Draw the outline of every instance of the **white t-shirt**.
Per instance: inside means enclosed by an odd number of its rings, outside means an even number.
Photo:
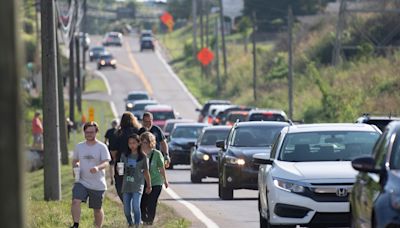
[[[73,155],[73,159],[79,160],[80,166],[80,177],[79,182],[87,188],[92,190],[96,190],[100,191],[107,190],[105,175],[105,169],[99,171],[93,174],[89,170],[95,166],[96,166],[105,161],[110,161],[111,159],[109,152],[106,145],[101,142],[96,140],[96,143],[93,145],[88,145],[85,141],[80,143],[76,145]]]

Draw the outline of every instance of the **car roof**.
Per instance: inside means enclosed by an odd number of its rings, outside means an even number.
[[[145,107],[145,110],[150,111],[173,111],[173,108],[171,106],[167,105],[161,105],[155,104],[157,105],[149,105]]]
[[[147,104],[145,103],[152,104],[158,104],[158,102],[154,100],[136,100],[132,103],[135,104]]]
[[[170,123],[188,123],[195,122],[194,120],[190,119],[169,119],[167,120],[165,125],[166,125]]]
[[[202,127],[200,126],[207,127],[211,125],[206,123],[201,123],[196,122],[192,123],[179,123],[175,124],[174,128],[183,127],[200,127],[198,126]]]
[[[360,117],[357,120],[357,122],[361,123],[365,121],[372,120],[400,120],[400,117],[390,116],[376,116],[364,115]]]
[[[206,103],[212,104],[210,103],[220,104],[224,103],[225,104],[229,104],[232,102],[228,100],[209,100],[205,103],[208,104]]]
[[[264,113],[268,112],[278,114],[282,114],[286,115],[284,111],[283,110],[275,109],[254,109],[250,111],[249,114],[249,115],[254,114],[260,113]]]
[[[145,91],[132,91],[128,93],[128,95],[139,94],[144,94],[148,95],[149,94]]]
[[[290,126],[290,123],[281,121],[251,121],[247,122],[239,122],[234,126],[239,127],[256,126]]]
[[[380,134],[380,130],[376,127],[372,125],[360,123],[323,123],[321,124],[308,124],[292,125],[287,127],[287,132],[290,133],[314,132],[333,131],[351,131],[372,132],[379,132]]]
[[[230,126],[222,125],[218,126],[211,126],[204,128],[204,131],[216,131],[225,130],[229,130],[233,127]]]

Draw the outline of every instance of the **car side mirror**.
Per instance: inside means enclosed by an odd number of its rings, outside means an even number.
[[[375,168],[376,164],[374,159],[371,157],[359,157],[361,158],[357,158],[352,161],[352,166],[354,169],[359,171],[362,172],[379,173],[381,170]]]
[[[191,147],[195,147],[195,143],[194,142],[190,142],[187,144]]]
[[[224,150],[225,152],[225,141],[221,140],[216,142],[216,147],[221,148],[223,152]]]
[[[195,111],[200,112],[201,110],[202,109],[196,108]]]
[[[272,165],[273,163],[273,159],[270,159],[267,155],[266,153],[261,153],[253,155],[253,161],[255,164],[262,165]]]

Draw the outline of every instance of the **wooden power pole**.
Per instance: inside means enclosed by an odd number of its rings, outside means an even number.
[[[26,198],[23,196],[24,182],[23,178],[25,173],[23,166],[25,159],[23,151],[25,143],[21,137],[23,127],[22,120],[20,81],[23,70],[21,62],[24,58],[22,54],[22,44],[21,40],[22,34],[21,22],[17,18],[21,18],[20,7],[20,0],[15,0],[11,1],[0,1],[0,32],[2,36],[0,44],[0,50],[2,50],[0,57],[0,114],[3,120],[3,124],[0,130],[0,179],[4,186],[0,191],[0,219],[2,222],[2,227],[25,227],[25,217],[24,202]]]
[[[252,15],[253,21],[253,32],[252,36],[253,50],[253,87],[253,95],[254,101],[257,101],[257,63],[256,65],[257,61],[256,55],[257,57],[256,48],[256,31],[257,29],[256,14],[254,10]]]
[[[222,48],[223,59],[224,71],[224,75],[226,81],[227,73],[227,56],[226,52],[225,37],[224,19],[223,8],[223,4],[222,0],[219,0],[220,12],[219,10],[220,16],[220,24],[221,30]]]
[[[71,122],[75,123],[75,73],[74,54],[74,44],[75,42],[73,38],[71,38],[69,46],[69,117]]]
[[[293,15],[291,6],[289,6],[288,11],[288,69],[288,88],[289,108],[289,118],[292,119],[293,117]]]
[[[80,59],[80,38],[78,34],[76,34],[75,37],[75,43],[76,53],[75,51],[76,57],[76,70],[77,88],[76,87],[77,95],[77,104],[78,112],[81,113],[82,113],[82,95],[81,78]]]
[[[193,28],[193,59],[194,63],[196,61],[197,49],[197,0],[192,0],[192,10]]]
[[[42,0],[41,4],[42,52],[43,102],[43,114],[44,136],[44,200],[61,200],[60,169],[60,159],[59,152],[60,148],[59,143],[59,125],[58,114],[59,110],[58,103],[58,97],[57,74],[55,28],[55,19],[54,0]]]

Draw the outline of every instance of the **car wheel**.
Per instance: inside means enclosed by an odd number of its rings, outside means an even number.
[[[113,69],[116,69],[118,67],[114,66],[113,65]]]
[[[202,178],[192,173],[191,174],[191,182],[194,183],[201,183],[202,182]]]
[[[98,66],[97,69],[100,70],[101,70],[101,66]]]
[[[223,200],[232,200],[233,198],[233,190],[232,188],[224,187],[222,181],[221,181],[224,175],[222,173],[222,176],[220,176],[219,187],[220,198]]]

